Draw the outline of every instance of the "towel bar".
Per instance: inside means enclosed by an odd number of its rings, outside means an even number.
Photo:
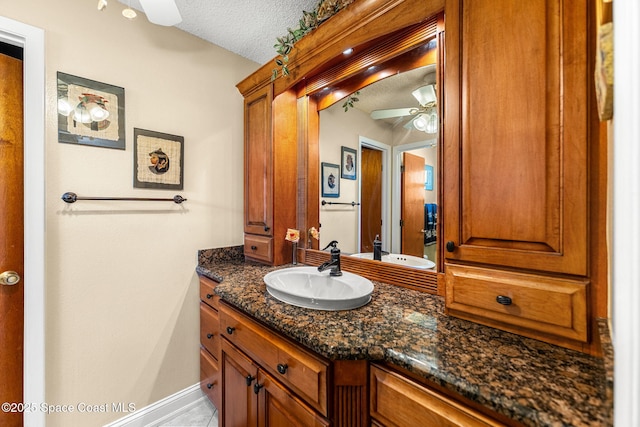
[[[81,197],[76,195],[78,194],[71,192],[66,192],[61,197],[64,202],[69,203],[73,203],[79,200],[90,200],[113,201],[172,201],[177,204],[180,204],[187,200],[180,195],[177,195],[172,198],[145,198],[123,197]]]

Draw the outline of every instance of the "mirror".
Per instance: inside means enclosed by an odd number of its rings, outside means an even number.
[[[379,78],[345,97],[322,109],[319,113],[320,200],[320,248],[333,239],[340,241],[341,251],[372,259],[374,239],[378,236],[383,251],[389,253],[385,261],[432,269],[437,265],[438,145],[440,128],[436,84],[436,43],[434,39],[404,55],[412,65],[409,69]],[[363,74],[375,71],[368,67]],[[349,100],[355,100],[351,105],[345,103]]]

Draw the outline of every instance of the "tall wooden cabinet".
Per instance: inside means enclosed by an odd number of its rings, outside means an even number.
[[[276,265],[292,261],[291,244],[284,240],[287,228],[296,228],[296,177],[297,147],[295,124],[295,95],[284,93],[274,99],[271,84],[267,84],[245,95],[245,163],[244,208],[245,256],[254,260]],[[290,96],[294,96],[293,109],[290,100]]]
[[[245,100],[245,254],[249,258],[277,265],[291,261],[291,244],[283,239],[287,228],[318,226],[319,177],[318,114],[313,96],[320,88],[336,86],[368,72],[371,64],[383,62],[434,37],[434,32],[416,33],[409,44],[395,43],[382,56],[383,37],[443,15],[445,20],[435,20],[440,52],[437,67],[442,129],[439,185],[441,202],[439,242],[444,263],[438,267],[438,292],[445,294],[448,314],[579,350],[593,352],[594,316],[607,316],[607,217],[607,151],[600,139],[593,80],[595,41],[595,4],[587,0],[508,0],[498,3],[488,0],[396,0],[358,0],[297,42],[289,63],[290,76],[270,82],[273,63],[268,63],[237,85]],[[343,49],[355,46],[362,49],[362,60],[344,64]],[[415,275],[405,269],[382,266],[408,284]]]
[[[494,2],[487,0],[447,0],[445,17],[446,36],[443,182],[446,303],[448,313],[538,338],[561,342],[570,339],[577,343],[588,341],[589,243],[589,149],[593,119],[593,95],[592,72],[589,68],[589,3],[585,0],[549,1],[545,0]]]

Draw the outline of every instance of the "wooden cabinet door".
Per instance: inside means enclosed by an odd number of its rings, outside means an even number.
[[[263,371],[259,371],[258,378],[258,382],[260,389],[258,395],[258,427],[288,427],[292,426],[307,427],[326,427],[330,424],[312,409],[303,403],[299,398],[295,397],[289,392],[277,381]]]
[[[221,389],[220,372],[218,364],[215,358],[202,346],[200,349],[200,386],[205,395],[206,395],[216,408],[221,408]]]
[[[502,427],[500,423],[432,389],[407,379],[400,375],[385,368],[373,365],[370,371],[370,382],[371,386],[370,401],[370,408],[373,426],[382,425],[389,427],[418,426],[461,427]]]
[[[244,149],[245,161],[244,212],[245,222],[244,229],[245,233],[265,235],[271,235],[273,224],[273,173],[272,130],[272,92],[271,85],[270,85],[245,98],[245,145]]]
[[[258,373],[258,368],[252,361],[225,340],[222,340],[222,370],[223,380],[221,420],[221,425],[225,427],[246,427],[257,426],[257,395],[254,390]]]
[[[587,272],[588,213],[587,196],[587,152],[589,133],[592,70],[587,67],[588,44],[587,17],[589,3],[585,0],[507,0],[498,4],[491,0],[447,0],[445,21],[446,35],[445,51],[444,164],[443,179],[445,255],[448,261],[463,261],[585,276]]]

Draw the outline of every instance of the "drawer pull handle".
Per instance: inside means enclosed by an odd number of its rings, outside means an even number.
[[[207,338],[210,339],[215,335],[211,333],[209,333],[208,335],[207,333]]]
[[[509,297],[500,295],[496,297],[496,301],[500,304],[507,306],[512,304],[512,299]]]
[[[247,386],[251,386],[252,381],[256,378],[254,377],[249,374],[245,379],[246,380],[246,384]]]
[[[213,294],[206,294],[206,298],[209,299],[213,298]]]
[[[257,246],[253,245],[251,246],[251,250],[255,251],[256,250],[258,249]]]
[[[255,394],[258,394],[260,390],[260,389],[264,387],[264,385],[260,385],[260,384],[256,382],[254,385],[254,389],[253,390]]]
[[[209,389],[212,389],[214,385],[213,383],[209,383],[205,386]]]
[[[233,333],[235,329],[234,327],[229,326],[226,328],[226,332],[230,335],[233,334]]]
[[[281,374],[286,374],[288,367],[288,365],[286,364],[278,364],[277,367],[277,371]]]
[[[448,241],[446,244],[446,250],[451,253],[452,252],[454,252],[455,248],[455,243],[452,241]]]

